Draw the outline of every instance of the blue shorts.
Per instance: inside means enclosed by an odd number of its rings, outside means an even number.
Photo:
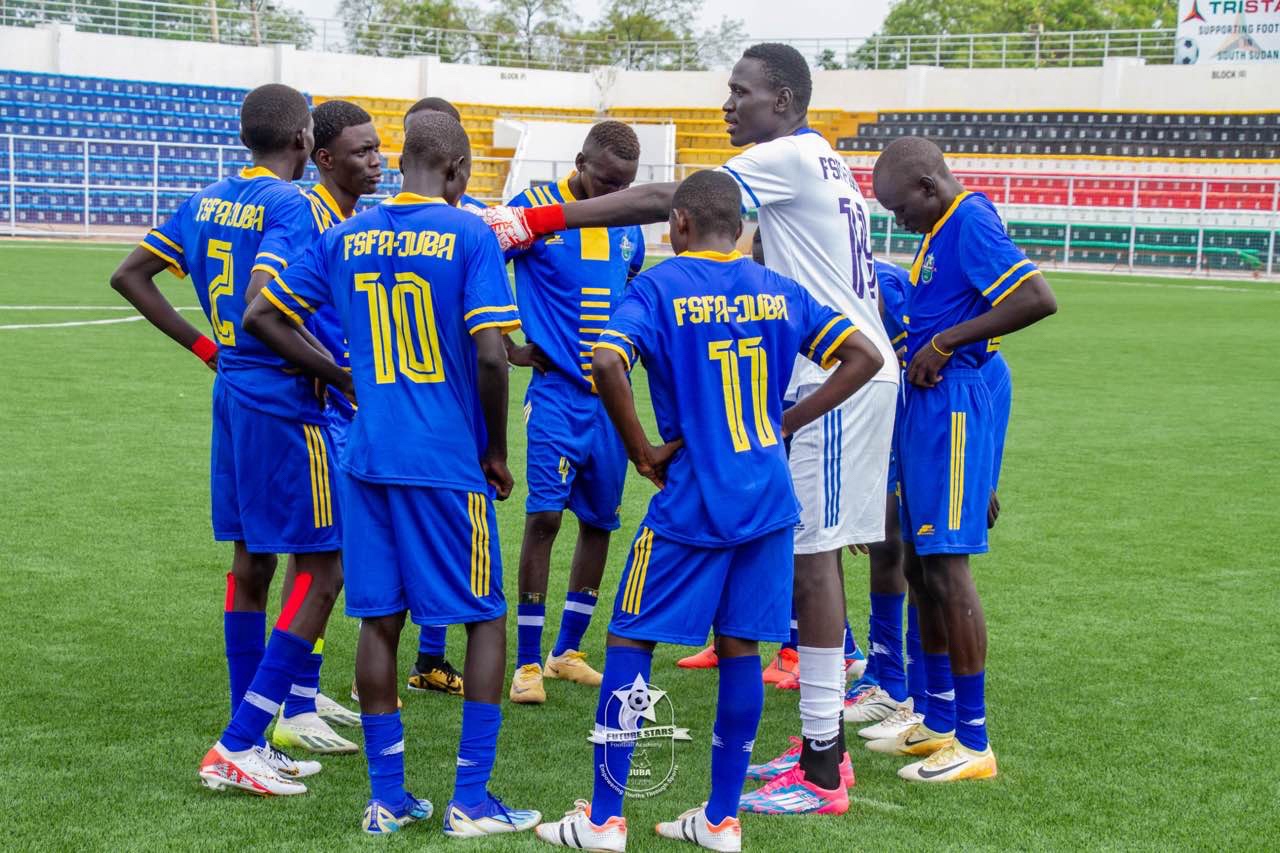
[[[561,511],[568,507],[582,522],[607,531],[617,530],[628,461],[625,449],[599,398],[581,386],[580,380],[570,379],[555,371],[542,374],[535,371],[525,397],[524,414],[527,431],[527,478],[529,491],[525,512]]]
[[[1013,389],[1011,373],[1006,360],[998,353],[980,370],[987,385],[993,411],[993,469],[992,490],[998,490],[1002,464],[1003,453],[1011,411]]]
[[[345,450],[348,432],[352,424],[353,414],[345,409],[327,405],[323,411],[328,424],[328,430],[334,446],[334,458],[340,461]]]
[[[994,415],[988,389],[979,369],[942,369],[943,380],[935,388],[907,387],[903,421],[898,440],[898,460],[902,489],[900,509],[903,538],[913,543],[917,554],[974,554],[987,552],[987,511],[993,478]]]
[[[789,638],[793,578],[794,532],[790,526],[734,546],[699,547],[667,539],[642,524],[635,538],[620,583],[609,631],[629,639],[697,646],[704,645],[709,629],[721,636],[769,642],[784,642]]]
[[[895,412],[893,435],[891,442],[887,482],[887,495],[900,495],[900,474],[898,462],[898,447],[899,435],[903,418],[904,402],[907,382],[904,373],[900,380],[897,397],[897,404]]]
[[[325,427],[277,417],[244,406],[221,379],[216,379],[212,396],[211,475],[211,502],[214,536],[217,541],[243,541],[251,553],[308,553],[340,550],[342,543],[339,511],[334,491],[337,470],[332,441]]]
[[[457,490],[366,482],[349,475],[340,478],[344,512],[344,574],[347,616],[376,617],[410,611],[412,620],[419,625],[463,624],[490,620],[506,614],[497,521],[492,501],[484,494]]]

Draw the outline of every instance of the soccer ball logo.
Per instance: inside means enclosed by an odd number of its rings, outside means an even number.
[[[1182,38],[1177,41],[1174,60],[1175,64],[1184,65],[1194,64],[1198,61],[1199,55],[1199,48],[1197,42],[1191,38]]]
[[[628,708],[634,713],[639,716],[643,714],[651,705],[651,700],[647,687],[642,687],[638,689],[633,687],[627,694],[626,703]]]
[[[633,683],[613,692],[614,699],[620,702],[618,721],[619,728],[625,731],[638,731],[643,725],[645,720],[656,724],[657,720],[655,705],[666,693],[648,685],[641,676],[637,675]]]

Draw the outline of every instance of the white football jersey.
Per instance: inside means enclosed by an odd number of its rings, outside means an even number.
[[[744,212],[757,210],[767,267],[800,283],[817,301],[845,314],[881,353],[885,364],[872,380],[898,383],[898,362],[880,318],[878,288],[871,245],[869,209],[846,164],[821,134],[806,127],[793,135],[759,144],[730,159],[722,168],[739,182]],[[810,360],[799,357],[786,395],[793,399],[797,388],[822,383],[827,374]]]

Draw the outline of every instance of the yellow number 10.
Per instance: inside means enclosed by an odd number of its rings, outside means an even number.
[[[379,385],[396,381],[394,361],[399,372],[414,383],[432,383],[445,381],[444,367],[441,359],[430,286],[428,282],[414,273],[402,272],[395,275],[396,283],[390,291],[390,311],[388,311],[388,293],[378,273],[356,274],[354,290],[367,294],[376,381]],[[392,323],[395,327],[394,340],[391,329]]]
[[[775,445],[777,440],[769,420],[767,407],[768,371],[766,354],[761,347],[762,337],[740,339],[736,343],[732,340],[713,341],[708,343],[708,357],[720,365],[726,416],[735,452],[744,452],[751,448],[744,421],[739,363],[740,358],[748,358],[750,367],[754,424],[760,445],[764,447]]]

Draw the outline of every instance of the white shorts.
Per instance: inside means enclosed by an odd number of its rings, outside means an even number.
[[[897,383],[873,380],[831,412],[798,431],[791,439],[789,459],[794,488],[801,507],[801,519],[795,530],[795,554],[827,553],[851,545],[879,542],[884,540],[885,498],[897,394]],[[814,391],[818,386],[799,388],[799,399]]]

